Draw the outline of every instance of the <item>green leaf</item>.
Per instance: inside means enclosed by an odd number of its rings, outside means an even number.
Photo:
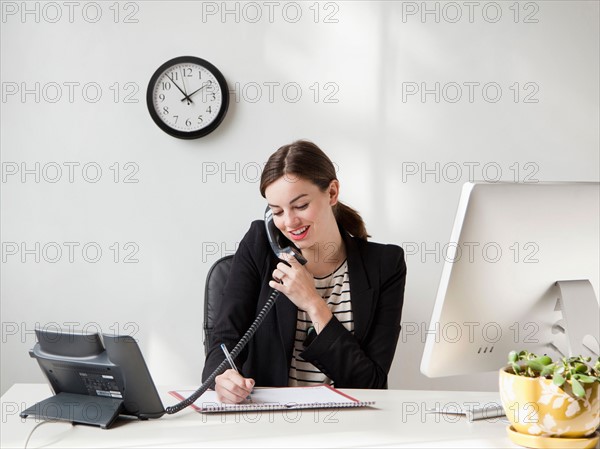
[[[556,372],[555,371],[553,378],[553,384],[558,385],[556,386],[561,386],[565,383],[565,379],[560,373]]]
[[[583,383],[593,383],[599,380],[595,377],[582,374],[577,374],[575,378],[579,381]]]
[[[508,360],[510,363],[514,363],[518,360],[518,356],[517,352],[513,350],[514,351],[510,351],[508,356]]]
[[[581,398],[585,396],[585,391],[583,387],[576,378],[572,378],[571,381],[573,392],[577,397]]]
[[[530,360],[527,362],[527,366],[531,369],[537,372],[541,372],[543,369],[545,365],[541,363],[536,359],[537,360]]]
[[[545,366],[540,373],[540,376],[545,377],[550,375],[553,374],[556,368],[557,367],[553,364],[551,364]]]
[[[535,361],[545,366],[550,364],[552,363],[552,359],[549,356],[545,355],[543,356],[541,356],[535,359]]]

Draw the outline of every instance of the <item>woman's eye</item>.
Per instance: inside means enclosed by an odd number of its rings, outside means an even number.
[[[295,207],[299,210],[303,210],[307,208],[308,207],[308,203],[306,204]]]
[[[273,214],[274,216],[278,216],[282,215],[282,211],[277,211],[279,212],[273,212]]]

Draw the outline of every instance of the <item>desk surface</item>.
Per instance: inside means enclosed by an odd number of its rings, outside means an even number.
[[[108,430],[89,426],[55,422],[41,425],[32,435],[28,447],[246,447],[452,447],[519,447],[510,442],[506,434],[507,421],[505,417],[472,422],[468,422],[464,416],[428,414],[427,410],[437,407],[449,411],[456,410],[457,403],[476,402],[483,405],[498,401],[498,393],[478,392],[392,390],[356,390],[342,389],[359,400],[377,402],[373,408],[271,411],[260,414],[255,412],[210,414],[201,414],[189,408],[175,415],[166,415],[159,419],[144,421],[120,419]],[[23,447],[30,432],[40,422],[33,418],[23,419],[18,416],[21,411],[39,401],[51,396],[49,386],[42,384],[15,384],[2,397],[1,448]],[[165,406],[178,402],[166,392],[170,388],[158,388]]]

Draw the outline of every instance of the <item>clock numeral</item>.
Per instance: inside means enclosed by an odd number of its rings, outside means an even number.
[[[175,118],[175,124],[177,124],[178,118],[180,116],[177,115],[172,116]]]
[[[186,77],[192,77],[192,68],[183,68],[183,76]]]
[[[198,117],[198,123],[202,123],[203,121],[203,117],[204,116],[200,115]]]
[[[171,83],[168,81],[163,81],[162,83],[161,81],[162,90],[170,90],[171,88]]]
[[[191,120],[189,118],[185,121],[185,125],[188,127],[190,127],[192,124]]]
[[[171,77],[173,81],[178,80],[179,80],[179,72],[175,71],[172,71],[171,73]]]
[[[167,115],[169,114],[169,111],[167,106],[166,106],[164,107],[163,108],[163,113]]]
[[[201,81],[202,77],[202,71],[200,70],[198,72],[199,78]]]
[[[211,114],[212,112],[212,106],[209,106],[206,111],[207,113]]]
[[[165,96],[164,94],[160,94],[158,97],[159,97],[159,99],[161,102],[165,100]]]
[[[216,95],[213,91],[212,93],[208,93],[208,95],[212,96],[211,100],[209,101],[215,101],[216,99]]]

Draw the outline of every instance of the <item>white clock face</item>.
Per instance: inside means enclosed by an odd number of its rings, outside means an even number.
[[[199,137],[203,130],[210,132],[219,124],[214,121],[219,121],[223,118],[227,105],[223,104],[224,97],[220,83],[216,76],[204,66],[187,61],[172,64],[157,75],[151,93],[151,99],[152,107],[157,118],[164,123],[163,130],[182,134],[177,137],[184,137],[189,133],[189,137]]]

